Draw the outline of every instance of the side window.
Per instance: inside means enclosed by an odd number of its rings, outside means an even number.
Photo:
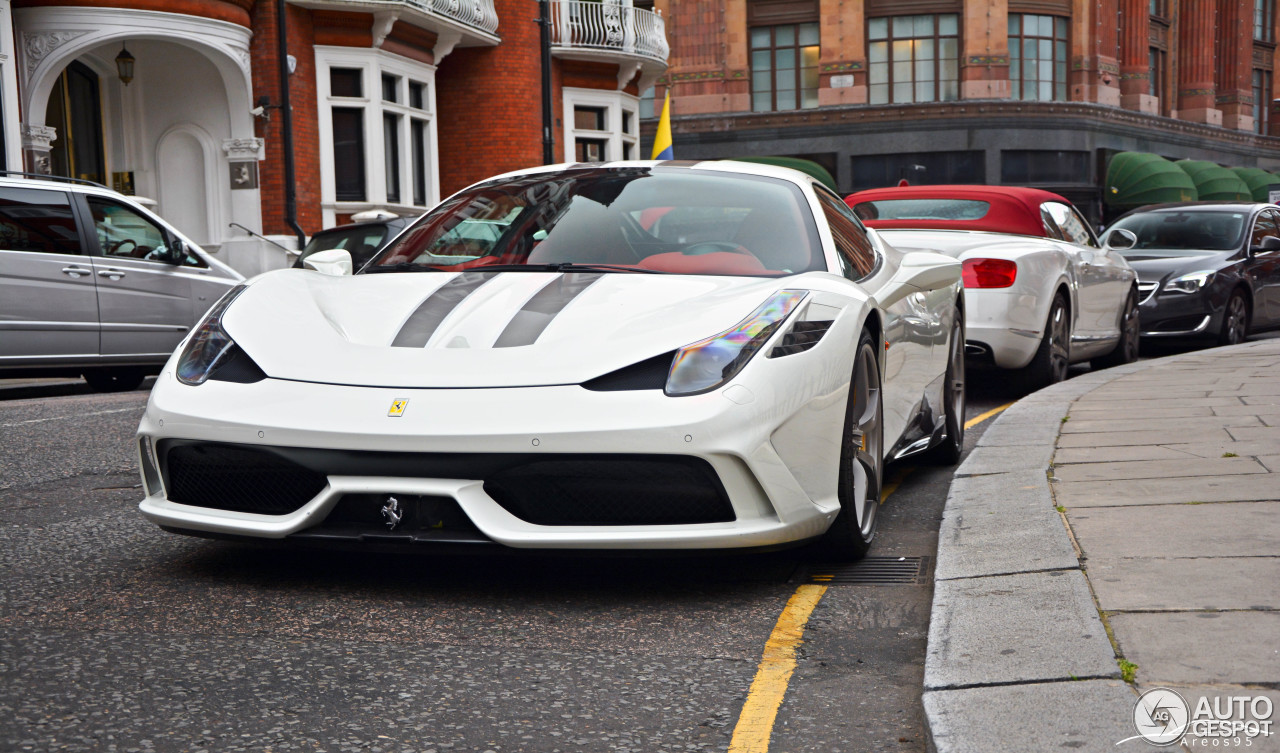
[[[1058,240],[1066,240],[1066,239],[1048,209],[1048,205],[1046,204],[1041,206],[1041,217],[1046,237]]]
[[[76,255],[82,252],[80,239],[69,196],[64,192],[51,190],[9,187],[0,187],[0,250]]]
[[[88,195],[87,200],[92,215],[101,255],[110,257],[159,260],[166,255],[173,240],[169,233],[148,218],[131,208],[108,199]],[[201,260],[192,254],[187,254],[183,261],[184,266],[205,266]]]
[[[1100,243],[1090,223],[1081,214],[1078,209],[1071,208],[1072,217],[1074,218],[1074,222],[1082,231],[1088,239],[1084,244],[1092,247],[1099,248]]]
[[[1050,217],[1061,233],[1062,239],[1078,245],[1091,246],[1097,245],[1088,227],[1070,207],[1064,204],[1056,202],[1045,202],[1042,206],[1042,212]]]
[[[876,251],[864,228],[851,209],[842,201],[821,190],[816,192],[840,256],[843,273],[852,279],[861,279],[869,275],[876,266]]]
[[[1255,222],[1250,240],[1250,247],[1259,247],[1262,243],[1262,239],[1268,236],[1275,236],[1280,237],[1280,230],[1277,229],[1275,211],[1268,210],[1261,213]]]

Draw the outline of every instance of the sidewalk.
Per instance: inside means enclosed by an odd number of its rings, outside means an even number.
[[[1230,698],[1269,698],[1255,703],[1272,721],[1272,737],[1253,737],[1247,749],[1280,751],[1280,340],[1266,340],[1122,366],[1081,376],[1025,397],[992,424],[955,476],[941,526],[923,705],[937,751],[1154,750],[1138,734],[1134,720],[1137,695],[1155,687],[1173,688],[1187,701],[1194,720],[1202,697],[1224,710]],[[1238,730],[1224,740],[1189,735],[1183,745],[1191,749],[1247,748]],[[1230,713],[1235,720],[1253,720],[1249,713]]]

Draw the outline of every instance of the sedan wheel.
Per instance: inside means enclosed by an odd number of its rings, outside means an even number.
[[[1139,355],[1140,335],[1139,305],[1136,291],[1130,291],[1120,325],[1121,338],[1115,349],[1110,353],[1095,360],[1094,366],[1104,368],[1134,362]]]
[[[1243,294],[1235,290],[1228,301],[1219,338],[1219,345],[1233,345],[1243,342],[1246,336],[1249,318],[1248,305]]]
[[[1054,297],[1046,324],[1045,334],[1030,364],[1023,369],[1020,374],[1022,385],[1025,389],[1034,390],[1066,379],[1070,363],[1070,329],[1069,312],[1065,297],[1060,293]]]
[[[875,535],[878,518],[883,468],[882,396],[879,366],[870,334],[864,332],[858,345],[846,414],[839,472],[839,493],[841,511],[826,533],[825,542],[831,555],[840,559],[855,560],[865,556]]]

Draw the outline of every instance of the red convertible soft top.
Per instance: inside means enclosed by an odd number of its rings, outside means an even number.
[[[882,188],[865,190],[849,195],[845,200],[870,228],[887,228],[982,230],[1045,237],[1046,233],[1040,210],[1041,203],[1052,201],[1070,206],[1071,202],[1056,194],[1035,188],[979,185],[927,185]],[[983,216],[971,219],[876,219],[866,206],[859,210],[859,206],[870,202],[903,199],[954,199],[986,202],[989,207]]]

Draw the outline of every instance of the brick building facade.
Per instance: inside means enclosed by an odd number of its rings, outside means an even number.
[[[295,234],[286,221],[285,170],[277,0],[0,0],[0,113],[3,168],[91,179],[154,202],[158,213],[245,273],[283,265],[285,253],[238,227],[290,244]],[[348,221],[353,214],[375,209],[413,216],[475,179],[543,163],[539,3],[532,0],[289,0],[284,4],[297,222],[305,234]],[[640,93],[666,70],[667,45],[661,16],[628,0],[549,0],[554,159],[639,157]],[[133,57],[133,77],[125,82],[118,60]]]
[[[1275,108],[1272,72],[1277,62],[1275,0],[726,0],[715,5],[687,0],[657,0],[667,22],[672,51],[669,70],[654,90],[658,101],[671,89],[676,158],[712,158],[759,154],[808,157],[826,166],[844,192],[910,179],[913,183],[972,182],[1035,185],[1063,192],[1101,218],[1100,194],[1109,156],[1120,151],[1142,151],[1274,171],[1280,167],[1280,116]]]

